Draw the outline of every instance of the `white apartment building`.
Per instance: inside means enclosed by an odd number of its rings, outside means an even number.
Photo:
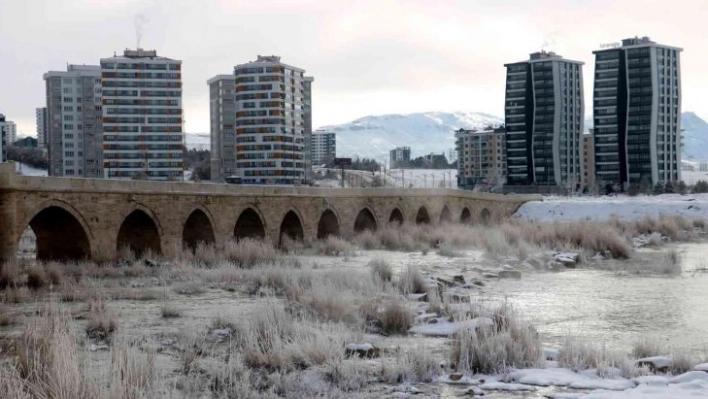
[[[458,187],[465,189],[473,189],[480,185],[492,188],[499,188],[504,182],[507,174],[506,135],[505,126],[495,128],[491,127],[479,130],[472,130],[460,129],[455,132],[458,167]]]
[[[0,121],[0,125],[1,124],[6,127],[5,128],[7,135],[7,142],[6,140],[7,145],[13,145],[13,143],[17,141],[17,130],[16,125],[13,121],[9,121],[5,120],[7,121]]]
[[[244,184],[299,184],[303,181],[305,170],[305,145],[304,70],[282,63],[278,56],[258,56],[256,61],[234,66],[235,84],[235,108],[236,164],[237,172]]]
[[[36,135],[38,144],[38,148],[43,149],[47,148],[47,137],[48,132],[47,121],[47,107],[36,108]]]
[[[319,165],[329,161],[333,161],[336,156],[336,133],[331,131],[317,130],[311,134],[311,142],[310,146],[312,163],[314,165]]]
[[[235,119],[235,106],[234,102],[235,76],[231,75],[218,75],[208,80],[210,99],[210,127],[211,157],[211,181],[221,181],[225,178],[236,174],[236,164]]]
[[[101,90],[100,67],[88,65],[69,65],[66,71],[50,71],[44,74],[46,89],[46,108],[44,116],[44,122],[46,126],[46,145],[48,150],[49,176],[88,177],[96,178],[102,176],[101,103]]]
[[[155,180],[174,180],[183,178],[183,150],[184,146],[181,69],[181,61],[158,56],[155,50],[124,50],[123,55],[100,59],[103,110],[103,120],[104,176],[108,178],[118,178],[127,179],[140,176]]]

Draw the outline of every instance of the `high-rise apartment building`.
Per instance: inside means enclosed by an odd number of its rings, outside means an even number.
[[[41,149],[46,149],[48,140],[47,111],[47,107],[36,108],[36,131],[38,147]]]
[[[582,175],[582,137],[584,117],[582,62],[565,59],[555,53],[543,51],[531,54],[529,60],[505,65],[507,69],[505,111],[507,167],[507,185],[512,186],[575,186],[580,184]],[[534,191],[534,187],[528,187],[528,191]]]
[[[238,65],[234,68],[235,90],[236,166],[244,184],[299,184],[303,181],[305,169],[304,82],[304,70],[282,63],[278,56],[258,56],[256,61]]]
[[[48,151],[49,171],[50,176],[85,177],[96,178],[103,176],[102,159],[101,115],[102,117],[100,67],[89,65],[69,65],[66,71],[50,71],[44,74],[46,90],[46,110],[44,116],[46,127],[46,146]]]
[[[5,116],[2,114],[0,114],[0,162],[4,162],[7,161],[7,144],[8,130],[5,123]]]
[[[310,152],[311,156],[311,165],[320,165],[328,162],[332,162],[336,156],[336,133],[331,131],[317,130],[311,134]]]
[[[183,152],[184,148],[181,61],[159,56],[155,50],[124,50],[123,55],[100,59],[103,112],[103,167],[105,178],[146,178],[154,180],[174,180],[183,178]]]
[[[211,149],[211,181],[220,181],[237,173],[236,164],[235,119],[236,115],[235,106],[235,75],[217,75],[208,81],[210,97],[210,127]]]
[[[681,95],[680,48],[658,44],[645,37],[635,37],[601,50],[595,51],[594,104],[594,134],[596,177],[601,185],[617,185],[627,190],[630,184],[652,184],[680,180],[681,150]]]
[[[499,187],[504,183],[507,172],[506,163],[506,128],[502,127],[490,127],[480,130],[472,130],[460,129],[455,132],[458,168],[458,187],[465,189],[472,189],[481,184],[494,188]]]
[[[7,140],[6,142],[8,146],[10,146],[14,144],[17,140],[17,129],[16,124],[12,121],[7,120],[5,121],[0,121],[0,124],[4,125],[7,133]]]
[[[312,123],[312,84],[314,81],[314,77],[305,76],[303,82],[304,95],[303,98],[303,112],[305,143],[304,149],[305,153],[305,179],[308,180],[308,178],[312,173],[312,161],[315,159],[311,152],[312,136],[313,132]]]
[[[583,134],[584,145],[583,146],[583,166],[584,170],[583,175],[584,179],[583,182],[583,186],[591,189],[595,188],[596,181],[595,176],[595,165],[594,138],[593,129],[590,129],[590,133]]]

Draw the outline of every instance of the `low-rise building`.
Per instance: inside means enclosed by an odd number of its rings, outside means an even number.
[[[504,184],[507,177],[505,127],[489,127],[479,130],[460,129],[455,132],[458,168],[458,187],[465,189],[473,189],[477,187],[483,187],[491,189],[498,189]]]
[[[5,122],[5,116],[2,114],[0,114],[0,162],[4,162],[7,161],[7,144],[8,134],[6,125],[2,122]]]
[[[410,164],[411,156],[411,152],[410,147],[402,146],[404,147],[397,147],[390,151],[390,169],[399,168],[407,166]]]

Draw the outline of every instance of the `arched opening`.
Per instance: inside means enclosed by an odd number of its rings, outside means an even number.
[[[155,222],[145,211],[137,209],[127,216],[121,225],[118,233],[117,242],[117,248],[118,252],[128,250],[139,257],[149,251],[156,255],[161,253],[160,233]]]
[[[304,238],[304,231],[300,219],[295,212],[291,210],[284,217],[280,227],[280,239],[279,243],[281,244],[284,237],[288,238],[295,241],[302,241]]]
[[[491,217],[490,211],[486,208],[484,208],[481,212],[481,219],[482,223],[486,225],[489,224]]]
[[[471,214],[470,210],[466,207],[465,207],[462,212],[460,218],[460,222],[465,224],[469,224],[471,221]]]
[[[238,240],[245,238],[265,238],[265,228],[260,217],[256,211],[251,208],[247,208],[242,212],[237,220],[234,230],[234,237]]]
[[[367,208],[363,208],[358,214],[355,220],[354,226],[354,230],[357,234],[366,230],[375,231],[377,230],[377,223],[375,218],[371,211]]]
[[[391,213],[391,214],[389,218],[389,224],[394,224],[401,225],[405,222],[404,221],[403,215],[399,208],[395,208]]]
[[[322,213],[318,223],[317,234],[317,239],[324,239],[330,236],[340,236],[340,227],[339,222],[336,216],[332,210],[328,209]]]
[[[440,223],[447,223],[451,222],[452,218],[451,213],[447,205],[445,205],[442,210],[439,219]]]
[[[421,206],[418,211],[416,217],[416,224],[429,224],[430,222],[430,217],[428,212],[425,206]]]
[[[24,252],[23,246],[27,246],[27,253],[32,252],[29,248],[34,241],[37,260],[46,261],[63,261],[80,260],[90,257],[90,242],[87,233],[80,222],[68,211],[58,206],[49,206],[38,213],[29,221],[29,228],[23,234],[18,245],[20,252]]]
[[[200,243],[213,245],[215,242],[215,236],[213,227],[205,212],[200,209],[195,209],[190,215],[184,225],[182,236],[183,248],[194,251]]]

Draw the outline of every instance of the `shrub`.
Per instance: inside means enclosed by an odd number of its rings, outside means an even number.
[[[391,266],[384,260],[380,258],[377,258],[370,261],[368,265],[371,269],[372,275],[377,278],[381,281],[386,282],[390,282],[393,276],[393,272]]]
[[[33,266],[27,269],[27,287],[34,289],[38,289],[44,287],[47,283],[47,277],[45,272],[43,268],[39,266]]]
[[[12,265],[9,263],[0,263],[0,289],[5,288],[11,286],[16,286],[20,283],[21,279],[21,272],[20,268],[16,265]]]
[[[277,251],[269,241],[259,240],[249,238],[245,238],[238,241],[231,241],[226,244],[224,251],[227,260],[240,267],[252,267],[259,264],[272,263],[276,261],[277,257]]]
[[[106,309],[104,302],[100,300],[90,302],[89,307],[89,313],[87,325],[85,330],[89,338],[99,340],[110,340],[112,334],[116,331],[118,323],[116,315]]]
[[[400,292],[405,295],[412,294],[417,294],[426,293],[427,289],[425,281],[420,273],[419,268],[412,266],[408,266],[408,268],[400,275],[398,285]]]
[[[179,309],[172,305],[166,305],[168,304],[161,306],[161,314],[162,318],[176,318],[181,317],[181,312]]]
[[[377,237],[375,233],[369,230],[365,230],[357,235],[355,239],[356,243],[362,248],[366,250],[379,249],[379,242]]]
[[[455,334],[453,341],[452,362],[457,365],[457,369],[488,374],[503,372],[512,367],[520,368],[537,366],[542,360],[541,342],[537,333],[517,315],[509,305],[503,304],[493,312],[494,325],[478,327],[474,330],[462,330]]]
[[[383,311],[378,316],[378,323],[381,329],[384,334],[405,334],[411,326],[413,317],[409,309],[399,300],[392,300],[385,305]]]
[[[336,256],[342,255],[347,256],[351,255],[353,252],[352,246],[347,241],[335,236],[330,235],[323,241],[325,242],[320,242],[318,246],[319,252],[325,255]]]

